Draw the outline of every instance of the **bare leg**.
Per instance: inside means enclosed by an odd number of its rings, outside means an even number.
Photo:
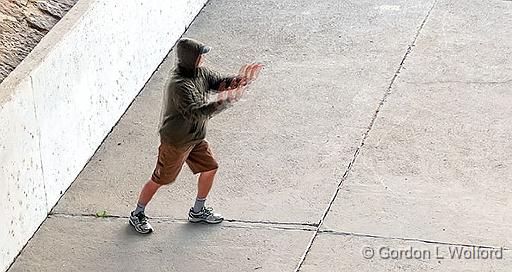
[[[152,226],[148,222],[144,212],[145,207],[152,198],[156,192],[162,185],[156,183],[151,180],[148,180],[143,187],[140,194],[136,209],[131,212],[129,220],[130,224],[134,227],[136,231],[142,234],[147,234],[152,232],[153,230]]]
[[[216,172],[217,169],[201,173],[198,180],[198,192],[196,200],[194,205],[189,213],[189,221],[194,223],[201,222],[205,222],[210,224],[214,224],[221,223],[224,219],[221,214],[213,213],[213,209],[209,208],[205,209],[204,205],[209,192],[212,186]]]
[[[158,184],[151,180],[149,180],[149,181],[145,183],[139,197],[138,204],[143,205],[141,206],[146,206],[152,198],[157,191],[162,185]]]
[[[211,189],[217,169],[201,173],[198,179],[198,189],[197,198],[202,199],[206,198]]]

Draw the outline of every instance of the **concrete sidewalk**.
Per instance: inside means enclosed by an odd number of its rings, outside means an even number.
[[[163,84],[173,63],[171,53],[18,258],[9,271],[297,271],[509,271],[512,267],[512,155],[512,17],[512,1],[391,0],[383,1],[229,1],[211,0],[185,34],[212,45],[206,65],[225,72],[234,72],[245,62],[262,61],[267,68],[242,102],[211,120],[208,137],[222,166],[208,203],[227,217],[227,222],[217,226],[195,225],[186,222],[187,212],[195,197],[196,179],[185,166],[176,183],[161,190],[147,210],[157,231],[150,236],[140,236],[131,229],[126,218],[136,201],[138,192],[154,167],[158,142],[157,128]],[[460,259],[451,259],[450,253],[466,249]],[[105,210],[110,216],[98,219],[93,214]],[[473,246],[484,246],[474,255],[467,257]],[[494,253],[494,259],[482,259]]]

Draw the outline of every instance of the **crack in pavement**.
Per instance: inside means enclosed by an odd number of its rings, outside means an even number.
[[[373,238],[387,240],[395,240],[413,242],[417,242],[429,244],[440,245],[458,246],[471,247],[475,247],[487,249],[502,249],[507,251],[512,250],[512,248],[483,245],[472,244],[464,243],[459,243],[439,241],[422,239],[418,238],[413,238],[397,237],[377,235],[360,233],[348,232],[325,229],[320,231],[317,233],[323,234],[334,235],[347,236],[351,236],[365,238]]]
[[[299,272],[317,236],[324,221],[340,191],[341,186],[346,179],[359,155],[362,148],[375,122],[380,111],[391,92],[392,87],[402,68],[406,59],[411,52],[419,35],[436,4],[438,0],[435,0],[417,30],[411,43],[408,47],[401,61],[388,86],[373,115],[365,133],[364,133],[360,143],[355,152],[352,159],[349,163],[328,205],[319,221],[318,226],[306,248],[306,249],[294,271]]]
[[[256,224],[249,224],[245,225],[244,223],[240,224],[240,222],[236,222],[239,224],[228,225],[224,224],[220,226],[227,228],[249,229],[265,229],[270,230],[291,231],[300,231],[313,232],[317,229],[316,228],[310,227],[299,227],[300,225],[291,226],[289,225],[278,225]],[[230,222],[230,223],[234,223],[234,222]]]
[[[249,223],[260,224],[279,225],[286,225],[301,226],[318,227],[318,223],[310,223],[294,222],[290,222],[268,221],[262,220],[264,221],[256,220],[257,221],[249,220],[227,219],[225,219],[225,221],[232,222]]]
[[[260,228],[282,230],[313,231],[316,231],[318,225],[314,223],[294,222],[281,222],[275,221],[253,220],[226,219],[223,221],[234,224],[232,225],[227,225],[223,224],[222,227],[235,228]],[[55,212],[50,214],[49,213],[49,217],[58,217],[71,218],[78,217],[87,218],[110,219],[122,219],[126,220],[130,217],[126,216],[108,214],[104,216],[97,216],[96,214],[88,213],[61,213]],[[160,217],[149,217],[147,218],[154,220],[159,223],[188,223],[188,219],[184,218]]]
[[[232,225],[228,225],[224,224],[218,225],[227,228],[254,229],[266,229],[294,231],[317,231],[318,224],[314,223],[288,222],[269,221],[261,220],[251,220],[225,219],[224,222],[235,223]],[[447,245],[471,247],[485,248],[488,249],[502,249],[507,251],[512,250],[512,248],[461,243],[438,241],[416,238],[396,237],[370,234],[340,231],[329,229],[325,229],[321,230],[318,230],[318,234],[328,235],[351,236],[365,238],[373,238],[387,240],[394,240],[425,243],[430,244]],[[48,217],[61,217],[68,218],[79,217],[103,219],[103,218],[112,219],[128,219],[128,216],[114,215],[98,216],[91,213],[51,213]],[[159,223],[188,223],[188,220],[183,218],[161,217],[147,217]]]
[[[495,85],[512,83],[512,79],[507,79],[509,80],[505,80],[497,81],[499,80],[491,81],[476,81],[466,80],[468,81],[460,80],[456,80],[436,81],[427,81],[423,82],[407,81],[403,81],[406,83],[416,85],[423,85],[444,84],[449,84],[456,83],[465,84],[486,85]]]

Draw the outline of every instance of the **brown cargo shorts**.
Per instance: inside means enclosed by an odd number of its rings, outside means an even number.
[[[194,174],[213,170],[218,168],[218,165],[215,159],[207,141],[203,140],[201,142],[193,145],[177,146],[172,145],[161,142],[159,147],[158,158],[156,166],[151,177],[151,180],[159,184],[164,185],[172,183],[176,178],[181,170],[184,163],[186,162],[189,167]]]

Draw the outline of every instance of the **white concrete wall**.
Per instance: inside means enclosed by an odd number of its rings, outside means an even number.
[[[84,166],[93,153],[188,25],[207,0],[81,0],[43,39],[33,51],[0,86],[0,271],[4,271],[10,264]]]

